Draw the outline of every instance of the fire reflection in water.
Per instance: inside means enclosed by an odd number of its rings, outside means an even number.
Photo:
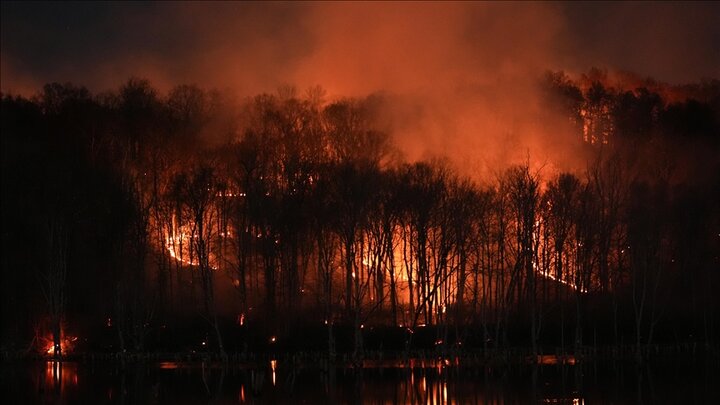
[[[468,396],[467,383],[456,379],[457,374],[449,373],[444,362],[442,366],[422,367],[410,370],[405,380],[399,381],[396,387],[397,402],[410,404],[427,405],[485,404],[529,403],[530,392],[511,393],[505,392],[501,385],[496,386],[491,382],[486,389],[475,392],[472,396]],[[584,397],[578,396],[576,391],[570,396],[538,398],[535,403],[585,405]],[[525,402],[516,400],[527,394]]]
[[[580,405],[584,405],[585,403],[584,399],[582,398],[567,398],[569,399],[561,398],[547,398],[543,400],[543,403],[548,404],[565,404]]]
[[[49,392],[53,392],[57,394],[63,394],[71,386],[77,387],[78,383],[77,364],[71,362],[51,361],[47,361],[45,370],[44,389]]]
[[[276,372],[277,360],[273,359],[269,361],[271,362],[270,363],[272,374],[272,383],[274,387],[276,384]]]
[[[430,379],[426,374],[427,370],[423,370],[421,378],[417,381],[414,377],[415,371],[410,372],[409,386],[407,382],[398,387],[400,395],[404,402],[427,405],[453,405],[459,403],[448,395],[448,383],[446,378],[442,378],[439,374]]]

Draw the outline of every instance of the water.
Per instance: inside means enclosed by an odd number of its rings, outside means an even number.
[[[338,369],[329,372],[314,368],[294,368],[280,361],[273,361],[263,366],[249,367],[231,366],[224,368],[208,363],[186,363],[166,362],[120,366],[114,363],[98,363],[36,361],[29,362],[3,363],[0,369],[2,396],[0,402],[11,404],[60,403],[196,404],[201,403],[230,404],[244,403],[251,404],[439,404],[523,404],[534,403],[557,404],[628,404],[645,403],[652,404],[707,403],[720,397],[716,373],[696,368],[680,367],[643,368],[639,370],[634,367],[560,366],[528,367],[489,374],[482,370],[459,369],[455,367],[414,368],[375,368],[362,370]]]

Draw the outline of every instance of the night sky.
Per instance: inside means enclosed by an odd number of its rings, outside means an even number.
[[[243,94],[272,90],[286,82],[303,87],[320,83],[332,93],[351,95],[386,89],[402,92],[433,86],[457,86],[548,69],[582,72],[593,66],[630,71],[672,83],[695,81],[720,74],[720,3],[573,3],[411,4],[247,3],[139,2],[2,2],[2,91],[31,95],[48,81],[73,82],[98,91],[115,88],[130,76],[144,77],[163,90],[180,83],[195,83],[202,86],[234,89]]]

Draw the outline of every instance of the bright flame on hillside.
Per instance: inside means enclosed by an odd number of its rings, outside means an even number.
[[[568,286],[577,291],[578,290],[578,288],[581,293],[587,293],[588,291],[586,287],[579,288],[576,284],[566,280],[560,279],[552,275],[550,271],[547,271],[539,270],[538,273],[545,277],[558,282],[567,286]]]
[[[195,267],[199,266],[199,263],[196,257],[193,257],[193,245],[195,242],[191,225],[184,225],[179,227],[173,225],[173,230],[172,234],[168,235],[165,240],[165,248],[173,259],[187,265]],[[231,237],[229,231],[227,235],[223,234],[222,237]],[[211,264],[210,268],[214,270],[219,269]]]

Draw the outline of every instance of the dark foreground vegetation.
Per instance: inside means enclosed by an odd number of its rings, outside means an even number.
[[[291,88],[239,101],[223,93],[182,85],[161,96],[147,81],[132,79],[115,92],[95,94],[73,84],[48,84],[33,99],[2,95],[2,256],[0,348],[4,356],[161,359],[250,359],[279,354],[360,364],[373,359],[441,358],[538,360],[541,354],[571,355],[576,359],[609,356],[645,358],[654,353],[698,354],[717,358],[720,271],[720,84],[715,80],[681,87],[630,78],[611,80],[602,71],[593,71],[574,81],[561,73],[549,73],[539,85],[545,91],[547,116],[569,128],[567,140],[586,164],[570,172],[548,173],[527,164],[499,167],[493,179],[460,177],[450,161],[404,162],[377,120],[390,101],[379,94],[362,99],[326,100],[318,87],[298,96]]]

